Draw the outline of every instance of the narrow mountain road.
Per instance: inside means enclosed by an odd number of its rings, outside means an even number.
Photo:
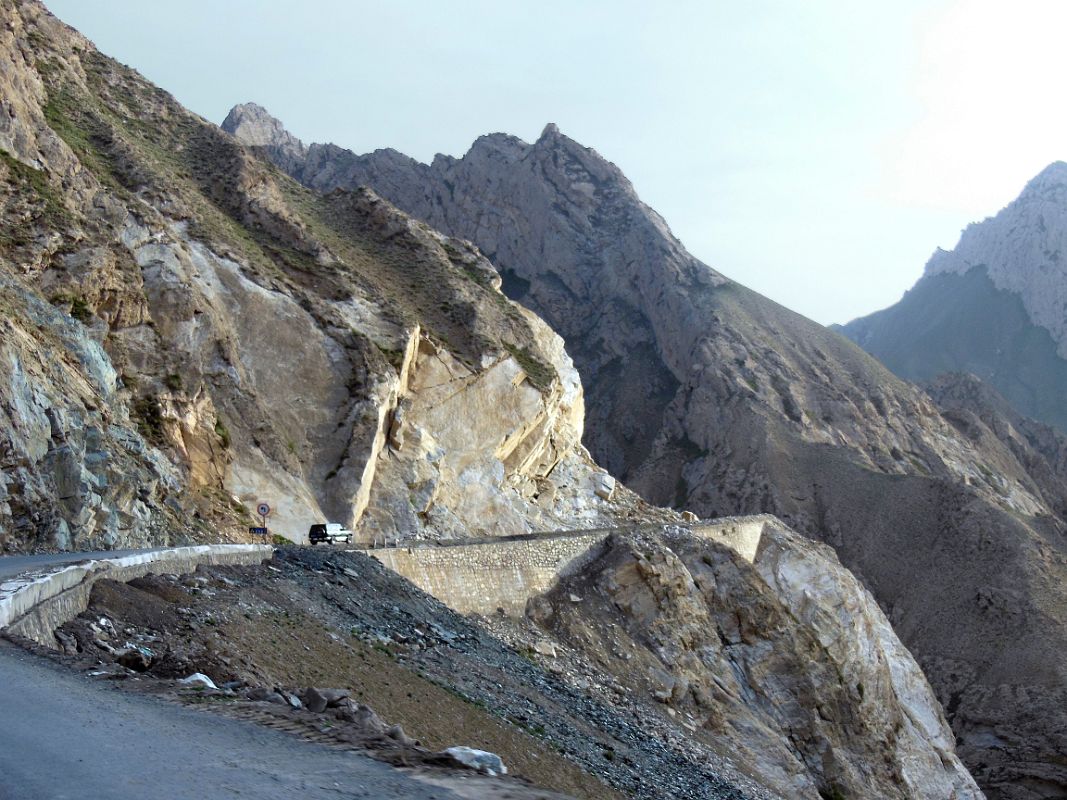
[[[4,800],[61,800],[78,798],[204,800],[253,796],[257,800],[317,800],[321,798],[410,798],[446,800],[459,797],[453,791],[426,783],[410,774],[362,756],[308,743],[277,731],[168,703],[159,699],[124,692],[0,641],[0,797]]]
[[[0,557],[0,579],[10,578],[23,573],[44,570],[93,559],[114,558],[144,553],[163,548],[147,548],[143,549],[117,550],[90,552],[66,552]]]

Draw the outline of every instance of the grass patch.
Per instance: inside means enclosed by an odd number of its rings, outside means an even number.
[[[28,200],[35,205],[31,217],[13,224],[10,212],[0,233],[0,246],[17,247],[30,243],[41,228],[63,231],[73,222],[73,215],[67,207],[60,192],[52,186],[46,173],[24,164],[5,151],[0,149],[0,161],[7,175],[6,181],[16,192],[19,200]]]
[[[70,316],[75,319],[84,324],[88,324],[93,315],[91,310],[83,297],[77,295],[73,296],[60,293],[52,296],[49,301],[52,305],[66,307]]]
[[[506,342],[503,345],[507,352],[513,356],[527,375],[532,385],[541,390],[547,390],[558,377],[556,370],[552,365],[542,361],[532,354],[529,348],[522,347]]]
[[[231,445],[231,435],[221,418],[217,418],[214,427],[214,432],[219,438],[224,449],[229,449]]]

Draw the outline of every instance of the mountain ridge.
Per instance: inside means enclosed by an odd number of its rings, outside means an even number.
[[[360,543],[451,539],[565,528],[619,527],[621,538],[640,521],[684,542],[681,513],[651,506],[612,480],[581,445],[584,403],[581,383],[561,338],[542,320],[501,294],[502,277],[475,246],[417,221],[366,187],[322,193],[310,191],[56,20],[37,1],[0,2],[0,83],[7,113],[0,115],[0,360],[16,379],[0,385],[0,545],[5,553],[58,547],[78,550],[243,538],[259,501],[273,505],[270,529],[300,540],[310,520],[339,519],[352,523]],[[685,691],[687,666],[642,641],[642,663],[656,670],[627,684],[565,686],[555,669],[522,667],[534,683],[605,713],[572,724],[562,716],[551,721],[565,736],[553,738],[520,711],[537,693],[482,710],[521,742],[542,735],[594,782],[604,780],[639,797],[663,797],[674,785],[715,788],[702,794],[725,797],[921,795],[931,786],[972,799],[982,796],[954,754],[952,738],[924,677],[848,570],[783,527],[775,536],[779,563],[798,556],[822,578],[816,602],[833,603],[836,591],[862,598],[856,613],[879,634],[863,639],[828,615],[778,614],[774,631],[752,618],[732,643],[772,657],[730,675],[731,691]],[[386,672],[407,669],[379,626],[383,615],[402,620],[405,649],[437,656],[500,648],[484,624],[401,610],[376,596],[377,587],[415,597],[415,610],[435,604],[380,568],[345,573],[333,551],[293,548],[289,553],[308,564],[306,579],[328,598],[329,613],[372,609],[380,618],[365,632]],[[746,565],[742,585],[712,590],[710,582],[737,573],[739,555],[711,544],[697,570],[724,620],[752,594],[779,608],[804,601]],[[723,783],[703,756],[719,753],[721,735],[730,735],[762,786],[745,780],[743,790]],[[183,652],[181,663],[249,676],[250,662],[210,646]],[[822,666],[798,679],[774,657],[771,642],[780,635]],[[317,622],[301,626],[333,652],[352,652],[348,626],[328,636]],[[636,710],[655,725],[627,724],[624,738],[590,724]],[[758,723],[743,731],[711,729],[732,708],[745,708]],[[502,663],[532,663],[517,647],[502,661],[483,662],[482,689],[502,690],[489,676]],[[265,614],[266,636],[249,635],[276,660],[286,652],[273,638],[279,619]],[[135,617],[158,627],[158,601],[139,609],[147,594],[135,590]],[[237,604],[234,632],[244,635],[261,611]],[[650,695],[647,680],[665,676],[678,690],[665,699]],[[210,612],[216,596],[203,579],[189,587]],[[872,684],[868,695],[838,678],[841,667]],[[254,579],[290,592],[274,565]],[[679,570],[685,606],[700,599]],[[562,745],[582,739],[584,763]],[[633,544],[635,557],[656,543],[646,537]],[[199,631],[215,640],[217,617]],[[86,640],[87,653],[115,654]],[[308,667],[304,647],[290,661]]]
[[[1067,415],[1061,402],[1067,379],[1067,228],[1067,163],[1057,160],[1029,181],[1017,198],[993,216],[967,226],[953,250],[937,250],[927,262],[922,278],[896,304],[841,326],[839,330],[868,349],[903,377],[920,381],[933,380],[940,371],[972,371],[991,384],[1025,414],[1067,431]],[[977,342],[967,331],[978,330]],[[984,328],[1001,326],[991,333]]]
[[[1026,738],[1027,720],[1016,732],[993,687],[1015,681],[1029,703],[1046,690],[1053,706],[1067,678],[1062,675],[1048,690],[1028,683],[1027,671],[1011,677],[993,651],[1010,648],[1039,675],[1055,657],[1054,639],[1067,613],[1058,558],[1066,524],[1029,472],[1032,453],[1009,453],[974,430],[957,428],[928,395],[900,380],[846,339],[751,292],[690,256],[612,164],[554,131],[531,145],[511,137],[479,139],[463,158],[438,157],[427,166],[401,156],[357,155],[332,146],[309,146],[325,157],[298,165],[295,177],[319,190],[368,184],[417,218],[478,245],[498,270],[507,294],[538,313],[563,335],[583,381],[588,409],[585,442],[597,460],[648,500],[708,516],[763,512],[776,514],[798,530],[833,545],[844,563],[862,577],[931,678],[962,741],[967,743],[971,767],[992,797],[1023,797],[1012,787],[1067,780],[1054,765],[1066,744],[1042,737],[1048,756],[1007,763],[991,740],[982,738],[992,707],[1005,736]],[[990,603],[1013,610],[989,614]],[[256,148],[272,159],[272,148]]]

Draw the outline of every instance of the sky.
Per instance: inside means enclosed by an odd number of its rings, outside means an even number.
[[[438,152],[460,156],[480,134],[503,131],[533,142],[547,122],[617,164],[694,255],[735,280],[821,323],[844,322],[893,303],[916,281],[934,248],[953,248],[964,226],[997,213],[1044,167],[1067,156],[1067,108],[1061,89],[1067,70],[1067,4],[1052,0],[899,0],[890,4],[848,0],[688,2],[448,0],[440,1],[274,0],[45,0],[51,11],[92,39],[102,51],[133,67],[200,115],[219,124],[234,103],[253,101],[264,106],[305,142],[330,141],[360,153],[389,146],[427,162]]]

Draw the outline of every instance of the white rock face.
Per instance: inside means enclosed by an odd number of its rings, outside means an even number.
[[[1020,196],[995,216],[967,226],[953,251],[936,251],[927,264],[925,274],[953,273],[964,274],[974,268],[984,269],[997,288],[1019,295],[1032,322],[1049,331],[1057,345],[1059,355],[1067,359],[1067,213],[1067,163],[1056,161],[1028,183]]]
[[[597,681],[617,680],[637,697],[646,697],[699,744],[710,744],[778,796],[811,800],[833,796],[879,800],[979,800],[984,796],[954,752],[954,737],[925,678],[869,594],[826,545],[814,544],[770,519],[754,564],[749,564],[731,550],[682,532],[614,536],[594,559],[549,594],[530,603],[530,616],[559,642],[588,659]],[[577,605],[570,598],[579,586],[586,598]]]
[[[829,549],[788,533],[766,528],[755,565],[759,573],[793,615],[812,630],[840,667],[843,679],[851,686],[865,686],[859,703],[867,703],[866,713],[878,715],[878,696],[866,699],[866,690],[889,690],[899,707],[903,724],[890,740],[909,797],[921,798],[972,799],[984,797],[954,751],[954,735],[921,669],[899,639],[870,593],[840,564]]]
[[[398,402],[388,425],[388,445],[378,457],[374,486],[363,522],[364,537],[375,542],[392,542],[409,538],[460,538],[519,534],[534,531],[614,525],[641,506],[631,492],[613,496],[614,480],[594,464],[580,444],[583,408],[580,382],[559,338],[531,314],[525,312],[541,340],[543,351],[551,354],[558,378],[547,393],[534,387],[519,362],[509,355],[475,368],[463,364],[445,349],[423,336],[404,367]]]

